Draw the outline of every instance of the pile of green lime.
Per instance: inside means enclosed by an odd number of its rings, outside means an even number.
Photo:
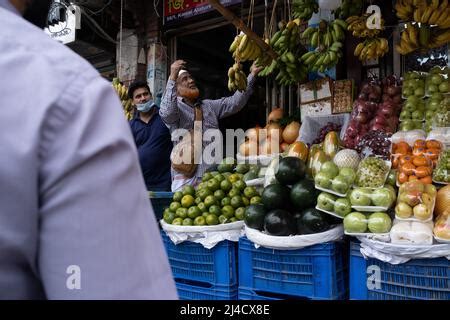
[[[243,220],[246,207],[252,204],[260,203],[261,199],[260,195],[255,188],[251,186],[247,186],[243,179],[243,173],[238,173],[213,171],[205,173],[201,182],[195,190],[192,186],[185,186],[182,190],[174,193],[173,200],[169,207],[165,209],[163,216],[164,221],[169,224],[187,226],[205,226],[229,223]]]

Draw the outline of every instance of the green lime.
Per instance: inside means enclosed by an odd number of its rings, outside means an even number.
[[[236,209],[244,205],[243,200],[242,202],[242,197],[239,196],[235,196],[231,198],[231,206]]]
[[[235,196],[240,196],[241,194],[239,190],[235,188],[234,188],[230,190],[228,194],[229,197],[231,198]]]
[[[223,181],[225,181],[226,178],[221,174],[219,174],[215,176],[214,179],[220,182]]]
[[[233,207],[229,205],[225,205],[221,210],[222,215],[228,219],[234,216],[235,212]]]
[[[192,226],[193,224],[193,219],[189,218],[185,218],[182,223],[183,226]]]
[[[213,178],[213,175],[209,172],[205,172],[202,178],[202,182],[205,182]]]
[[[221,213],[221,208],[217,205],[213,205],[209,207],[209,213],[214,214],[217,216],[219,216]]]
[[[210,179],[207,183],[208,188],[213,192],[219,189],[220,187],[220,182],[218,180],[214,179]]]
[[[170,211],[175,212],[176,212],[177,209],[181,207],[181,204],[178,202],[172,202],[169,207],[170,209]]]
[[[228,218],[223,215],[220,215],[218,218],[219,223],[222,224],[226,223],[228,222]]]
[[[194,225],[197,226],[202,226],[206,225],[206,221],[204,216],[199,216],[194,219]]]
[[[197,204],[197,205],[202,202],[202,199],[200,197],[196,197],[195,200],[195,204]]]
[[[234,217],[239,220],[243,220],[244,219],[245,211],[245,207],[239,207],[239,208],[235,210]]]
[[[224,197],[221,201],[221,205],[222,207],[228,205],[232,204],[231,203],[231,198],[227,197]]]
[[[163,213],[163,218],[166,223],[171,224],[176,217],[175,213],[174,213],[170,211]]]
[[[182,192],[182,193],[184,196],[189,195],[193,196],[195,195],[195,191],[194,187],[190,185],[187,185],[183,187]]]
[[[204,189],[200,189],[198,193],[199,197],[203,200],[205,200],[206,197],[213,194],[209,188],[202,188]]]
[[[250,186],[249,186],[244,189],[244,193],[245,197],[250,198],[251,198],[258,195],[258,193],[254,187]]]
[[[227,179],[233,174],[230,172],[225,172],[221,174]]]
[[[202,211],[200,212],[208,212],[208,209],[204,203],[202,203],[204,202],[200,203],[196,206]]]
[[[233,173],[235,174],[231,174],[228,178],[228,181],[232,183],[232,184],[239,180],[239,175],[237,173]]]
[[[178,191],[174,193],[173,197],[173,201],[178,202],[180,202],[182,197],[183,197],[183,193],[180,191]]]
[[[212,195],[210,195],[205,198],[204,203],[208,208],[212,205],[216,204],[217,202],[214,196]]]
[[[176,211],[176,216],[181,218],[183,219],[187,217],[188,209],[186,208],[178,208]]]
[[[221,190],[223,190],[225,192],[229,192],[232,188],[232,184],[231,182],[227,180],[223,180],[222,182],[221,180],[220,186]]]
[[[259,196],[255,196],[250,199],[250,204],[256,204],[261,203],[261,197]]]
[[[206,216],[205,221],[206,219],[206,224],[209,225],[215,225],[219,224],[219,221],[217,216],[213,214],[210,214]]]
[[[198,185],[197,190],[198,191],[207,187],[207,182],[202,182]]]
[[[214,177],[220,174],[219,173],[218,171],[212,171],[210,172],[212,176],[213,177]]]
[[[202,216],[205,218],[210,214],[207,210],[206,212],[204,212],[203,211]]]
[[[192,219],[194,219],[199,216],[200,216],[202,212],[197,206],[193,206],[188,209],[188,217]]]
[[[233,188],[235,188],[242,192],[247,187],[245,182],[243,180],[239,180],[234,183],[233,184]]]
[[[236,173],[237,177],[238,175],[239,180],[243,180],[244,174],[240,173]]]
[[[182,225],[183,221],[183,218],[179,217],[178,217],[174,219],[173,218],[172,225]]]
[[[214,193],[214,197],[219,201],[221,201],[224,197],[225,199],[225,194],[223,190],[219,189],[220,190],[216,190]]]
[[[181,203],[182,207],[187,208],[192,207],[190,206],[194,205],[195,201],[194,197],[191,195],[186,195],[182,197]]]
[[[250,204],[250,200],[246,197],[242,197],[242,199],[244,206],[249,206]]]
[[[168,207],[164,209],[163,214],[163,215],[169,212],[173,212],[169,209],[171,208],[168,208]]]
[[[235,217],[232,217],[232,219],[231,217],[227,223],[237,222],[239,220]]]

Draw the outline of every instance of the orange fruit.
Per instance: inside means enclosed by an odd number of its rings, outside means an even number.
[[[412,161],[412,157],[409,155],[403,155],[399,157],[399,165],[401,166],[405,164],[406,163],[411,163]]]
[[[432,180],[431,176],[427,176],[422,178],[419,180],[426,184],[432,184]]]
[[[436,140],[430,139],[432,140],[427,140],[426,143],[426,148],[429,149],[440,149],[438,150],[442,149],[442,146],[440,142]]]
[[[430,167],[426,166],[418,166],[415,171],[415,175],[419,178],[423,178],[427,176],[431,175],[432,171]]]
[[[411,163],[406,163],[400,167],[400,172],[402,172],[409,176],[414,174],[415,170],[415,166]]]
[[[426,141],[422,139],[418,139],[420,140],[416,140],[414,144],[414,149],[419,148],[426,148]]]
[[[414,147],[412,155],[413,154],[414,156],[418,156],[423,155],[426,150],[424,147]]]
[[[414,176],[416,175],[413,175],[409,176],[408,181],[411,182],[409,181],[414,181],[419,180],[418,177]]]
[[[418,167],[422,166],[426,166],[429,165],[429,161],[425,156],[421,155],[422,156],[414,156],[413,159],[412,163],[416,166]]]
[[[408,181],[408,177],[405,173],[401,172],[398,175],[398,180],[399,184],[402,184]]]
[[[438,159],[440,151],[439,149],[429,148],[431,149],[426,149],[426,152],[424,154],[426,157],[432,160]]]

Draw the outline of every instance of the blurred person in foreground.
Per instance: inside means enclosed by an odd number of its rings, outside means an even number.
[[[0,88],[0,143],[2,150],[0,157],[0,299],[178,299],[170,268],[140,170],[135,144],[117,96],[108,82],[101,78],[90,64],[63,45],[50,38],[41,29],[46,23],[50,0],[0,0],[0,73],[3,79]]]

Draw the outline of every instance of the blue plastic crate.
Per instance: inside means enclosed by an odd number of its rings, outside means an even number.
[[[236,256],[237,252],[236,247],[236,242],[226,241],[222,241],[211,249],[204,248],[201,244],[190,242],[185,242],[175,245],[163,231],[162,236],[163,240],[175,280],[182,279],[201,282],[205,282],[214,285],[232,286],[237,284],[237,261]]]
[[[347,261],[344,243],[335,242],[320,244],[302,249],[292,250],[274,250],[261,247],[257,249],[247,238],[241,238],[239,242],[238,258],[239,266],[239,287],[250,288],[257,292],[275,293],[300,298],[333,300],[338,299],[345,299],[347,295]]]
[[[357,300],[450,300],[450,261],[445,258],[425,259],[421,259],[411,260],[403,264],[394,265],[371,258],[366,261],[360,252],[360,246],[358,242],[351,242],[350,271],[350,299]],[[368,266],[375,266],[379,268],[379,278],[371,270],[367,271]],[[375,283],[375,278],[380,281]]]
[[[175,193],[169,192],[159,192],[149,191],[149,196],[157,221],[161,220],[162,219],[165,208],[169,207],[169,206],[172,201],[173,195]]]
[[[177,290],[180,300],[237,300],[238,296],[238,291],[237,284],[232,286],[212,285],[209,283],[193,282],[188,280],[184,280],[178,279],[176,283]]]

